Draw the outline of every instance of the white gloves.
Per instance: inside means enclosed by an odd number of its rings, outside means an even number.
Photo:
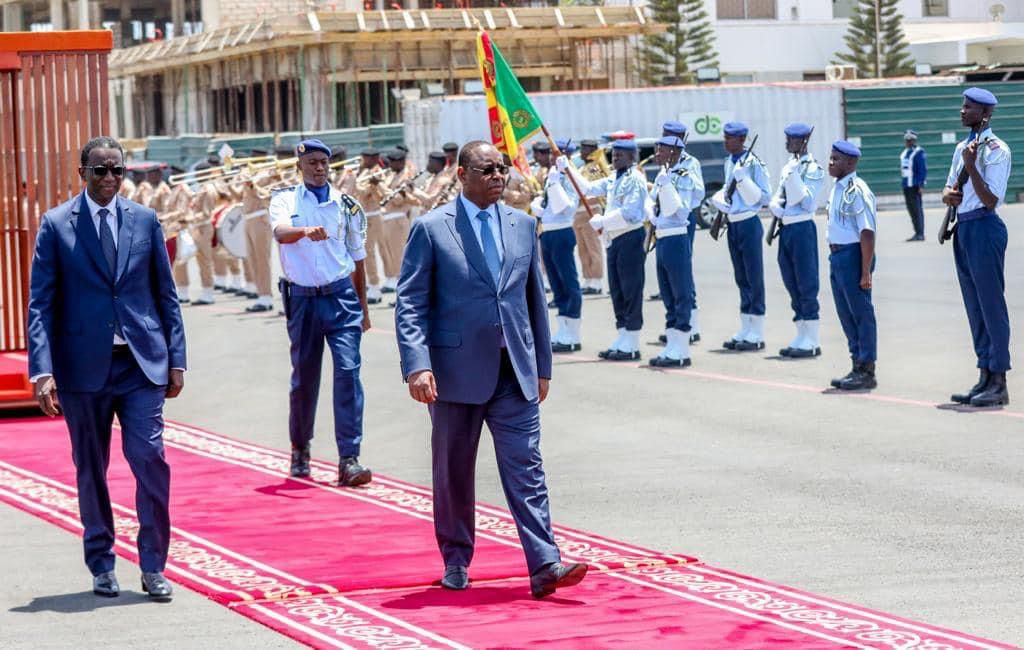
[[[543,212],[543,208],[541,206],[542,201],[542,197],[538,196],[533,199],[530,204],[530,211],[533,216],[539,216]]]
[[[745,179],[750,177],[750,165],[742,164],[734,169],[733,178],[738,182]]]
[[[602,225],[606,230],[613,231],[627,228],[630,224],[623,217],[621,208],[616,208],[606,212],[603,219]]]
[[[769,203],[768,207],[771,213],[776,217],[781,218],[783,214],[784,208],[782,207],[780,199],[774,197]]]
[[[674,215],[683,207],[681,198],[673,185],[661,185],[658,190],[658,197],[661,208],[661,214],[666,215]]]
[[[669,183],[671,179],[670,173],[663,170],[662,169],[657,176],[654,181],[654,186],[659,188]]]
[[[716,193],[711,196],[710,201],[718,210],[728,213],[731,209],[731,205],[725,194],[725,187],[721,187]]]
[[[555,163],[556,168],[561,172],[565,172],[570,166],[570,161],[565,155],[561,155],[556,158]]]
[[[756,206],[760,204],[762,193],[761,188],[756,184],[752,178],[747,177],[740,180],[737,184],[737,192],[742,198],[747,205]]]
[[[549,188],[560,183],[563,177],[563,175],[560,171],[554,170],[553,171],[549,171],[546,180],[546,184]]]
[[[806,195],[806,187],[799,173],[794,171],[789,174],[785,180],[784,185],[788,202],[795,205],[803,200]]]
[[[553,213],[557,214],[566,210],[572,204],[566,192],[560,183],[549,184],[547,189],[548,199],[548,207]],[[549,181],[552,179],[549,174]],[[561,176],[559,173],[559,181]]]

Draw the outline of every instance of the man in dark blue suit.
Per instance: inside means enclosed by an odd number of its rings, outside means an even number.
[[[118,596],[119,586],[114,571],[114,524],[106,480],[113,416],[119,419],[124,454],[136,479],[136,509],[139,517],[138,548],[143,590],[156,600],[170,600],[172,589],[162,574],[167,558],[170,530],[168,508],[170,475],[162,444],[164,400],[181,393],[186,360],[184,330],[161,227],[154,211],[117,195],[124,175],[123,149],[115,139],[97,136],[82,149],[79,173],[87,188],[81,194],[44,214],[38,232],[32,267],[28,322],[30,374],[41,409],[51,417],[63,412],[69,429],[76,472],[86,563],[93,576],[93,591],[100,596]]]
[[[534,218],[499,203],[510,171],[496,148],[479,140],[464,146],[459,154],[457,173],[463,188],[456,200],[414,221],[407,244],[397,290],[396,327],[403,375],[413,398],[428,405],[432,423],[433,484],[435,531],[446,568],[441,586],[457,590],[466,589],[475,536],[474,473],[480,433],[485,421],[492,434],[502,485],[526,555],[533,597],[541,598],[583,580],[587,564],[562,564],[551,526],[547,491],[539,447],[540,427],[539,405],[546,397],[552,369],[551,343]]]

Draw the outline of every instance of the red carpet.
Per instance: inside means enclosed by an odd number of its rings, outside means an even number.
[[[35,404],[32,385],[28,381],[27,371],[28,367],[27,355],[23,352],[0,352],[0,409],[5,407],[12,408]]]
[[[523,557],[512,521],[504,509],[478,505],[478,535],[471,590],[454,594],[436,586],[442,567],[432,534],[430,490],[379,476],[366,489],[340,489],[331,485],[336,471],[332,463],[316,462],[312,480],[287,479],[288,455],[183,425],[169,424],[164,436],[172,472],[172,542],[167,577],[302,643],[327,647],[522,647],[538,645],[585,648],[630,647],[746,648],[776,646],[800,647],[1003,648],[1007,646],[841,603],[711,567],[687,556],[658,552],[557,526],[556,531],[565,560],[589,562],[593,571],[582,584],[543,601],[530,599]],[[61,420],[0,420],[0,501],[79,534],[80,530],[67,432]],[[133,480],[119,453],[114,451],[109,476],[118,530],[117,553],[134,561],[137,524],[133,509]]]

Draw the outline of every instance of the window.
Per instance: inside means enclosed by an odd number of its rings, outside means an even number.
[[[833,18],[839,19],[844,18],[850,18],[853,14],[856,2],[856,0],[832,0],[832,8]]]
[[[948,0],[922,0],[922,15],[925,17],[949,17]]]
[[[717,0],[717,19],[776,19],[776,0]]]

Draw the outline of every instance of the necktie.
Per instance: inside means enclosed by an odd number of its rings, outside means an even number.
[[[501,264],[497,245],[489,224],[490,213],[487,211],[482,211],[476,216],[481,222],[481,239],[484,256],[489,269],[496,285],[497,285],[500,275]]]
[[[106,208],[102,208],[97,212],[100,219],[99,229],[101,248],[109,268],[112,276],[116,274],[117,256],[116,248],[112,231],[107,220],[107,216],[111,213]]]

